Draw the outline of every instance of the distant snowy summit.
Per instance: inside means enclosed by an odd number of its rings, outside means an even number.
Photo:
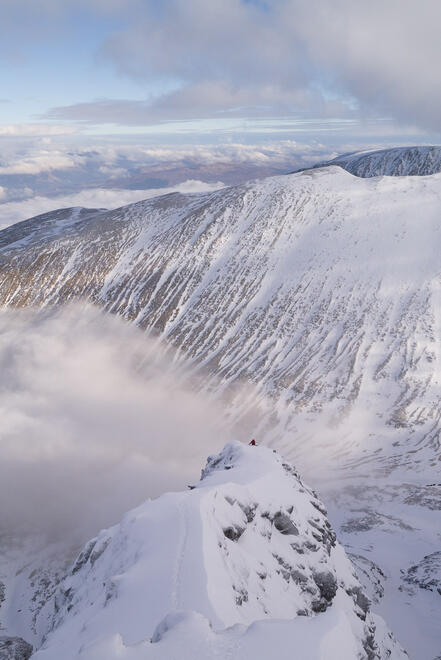
[[[315,168],[333,165],[338,165],[353,175],[364,178],[379,176],[425,176],[441,172],[441,146],[419,146],[415,147],[404,147],[370,151],[356,152],[343,155],[329,161],[314,166]]]
[[[219,658],[265,660],[274,656],[281,660],[295,657],[307,660],[403,659],[407,657],[379,617],[372,615],[366,598],[342,547],[338,544],[320,500],[302,482],[295,470],[271,449],[230,443],[217,455],[209,457],[200,482],[187,492],[166,494],[126,514],[120,524],[102,532],[85,546],[58,590],[41,609],[40,619],[49,622],[35,660],[85,659],[90,660],[179,660]]]

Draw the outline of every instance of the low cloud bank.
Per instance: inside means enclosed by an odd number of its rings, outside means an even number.
[[[230,438],[218,429],[222,424],[222,411],[188,388],[185,373],[160,353],[158,345],[137,329],[92,308],[72,307],[56,311],[0,311],[0,529],[2,534],[13,535],[26,532],[40,532],[54,540],[84,541],[102,527],[116,522],[125,511],[146,499],[172,489],[181,489],[198,479],[201,465],[208,453],[216,451]]]
[[[145,190],[132,190],[97,188],[82,190],[76,193],[67,195],[59,195],[52,198],[38,195],[28,199],[0,204],[0,230],[10,225],[37,215],[62,208],[81,206],[91,208],[106,208],[110,209],[172,192],[190,193],[195,192],[208,192],[222,188],[224,184],[220,182],[210,183],[194,180],[188,180],[175,186],[165,188]],[[0,201],[3,195],[0,187]]]

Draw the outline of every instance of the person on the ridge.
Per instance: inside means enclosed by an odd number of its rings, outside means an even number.
[[[255,439],[252,439],[249,443],[249,445],[254,446],[256,446],[256,442]]]

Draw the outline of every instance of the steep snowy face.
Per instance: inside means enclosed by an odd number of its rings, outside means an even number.
[[[227,445],[219,455],[210,457],[200,482],[186,493],[172,493],[146,503],[127,514],[119,525],[104,531],[84,547],[55,596],[43,607],[41,618],[51,621],[43,644],[33,657],[43,660],[80,658],[204,658],[221,657],[242,658],[255,649],[255,658],[267,658],[269,649],[277,650],[278,658],[292,657],[293,648],[299,649],[301,659],[407,658],[381,621],[370,614],[368,601],[341,546],[337,543],[322,504],[312,491],[303,484],[294,469],[272,450],[233,443]]]
[[[420,147],[410,147],[385,149],[375,151],[357,152],[340,156],[317,167],[337,165],[356,176],[364,178],[380,176],[426,176],[441,172],[441,146],[422,146]]]
[[[11,306],[59,304],[74,299],[87,299],[140,325],[174,345],[196,370],[213,376],[212,388],[232,398],[230,409],[236,420],[252,412],[256,421],[256,433],[270,442],[283,442],[283,451],[294,457],[303,471],[326,450],[330,459],[364,473],[366,463],[385,474],[399,467],[413,477],[415,470],[438,472],[441,391],[440,310],[441,174],[426,178],[359,179],[336,167],[274,178],[206,195],[168,195],[113,211],[84,216],[80,213],[51,214],[0,231],[0,304]],[[236,387],[245,382],[256,387],[245,391]]]

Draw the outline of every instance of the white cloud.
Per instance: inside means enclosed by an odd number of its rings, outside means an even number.
[[[222,423],[222,412],[202,396],[194,393],[186,387],[185,374],[164,357],[159,357],[158,346],[147,339],[144,333],[118,319],[88,308],[74,307],[56,311],[0,311],[0,318],[0,513],[3,533],[31,528],[59,537],[71,537],[82,542],[103,526],[113,523],[129,508],[166,490],[182,488],[198,479],[200,468],[207,454],[219,448],[227,438],[218,430]]]
[[[438,0],[373,0],[363,3],[352,0],[274,0],[270,2],[239,0],[172,0],[160,4],[155,0],[37,0],[31,4],[25,0],[4,0],[0,5],[0,47],[7,57],[18,58],[16,43],[42,42],[52,34],[67,34],[72,13],[82,20],[98,21],[112,17],[112,30],[97,30],[98,61],[109,60],[117,72],[130,76],[156,92],[143,100],[105,99],[81,102],[53,109],[46,116],[86,121],[141,125],[166,119],[181,119],[225,116],[300,116],[393,116],[403,121],[439,131],[440,127],[441,74],[438,65],[441,55],[441,43],[438,32],[441,16],[441,6]]]
[[[5,166],[0,166],[0,175],[19,174],[26,174],[35,175],[44,172],[48,172],[56,170],[62,170],[77,167],[80,163],[79,156],[75,157],[54,151],[42,151],[36,155],[20,158]]]
[[[322,72],[326,72],[333,87],[354,96],[359,102],[363,112],[388,113],[398,118],[437,130],[441,129],[440,117],[437,109],[441,101],[441,72],[436,63],[441,59],[441,42],[438,31],[441,18],[441,4],[436,0],[422,0],[416,3],[411,0],[372,0],[366,4],[348,0],[336,0],[332,3],[322,0],[316,3],[305,3],[300,1],[284,3],[283,20],[286,29],[282,38],[288,38],[290,25],[295,22],[306,46],[308,56]]]
[[[107,166],[103,165],[103,166],[99,167],[99,171],[103,174],[107,176],[111,179],[113,179],[119,177],[124,177],[128,175],[128,170],[124,168],[120,168],[111,166]]]
[[[441,20],[441,4],[436,0],[373,0],[363,3],[352,0],[318,0],[312,3],[301,0],[273,0],[269,2],[247,2],[240,0],[173,0],[160,5],[152,0],[140,3],[135,0],[127,0],[123,8],[115,1],[112,11],[121,11],[124,21],[101,46],[101,55],[112,62],[117,71],[141,81],[169,82],[173,89],[143,102],[105,99],[53,109],[47,116],[78,120],[140,125],[165,119],[178,119],[222,116],[226,112],[245,117],[303,114],[301,116],[392,116],[405,122],[440,131],[441,73],[437,65],[441,57],[441,41],[437,30]]]

